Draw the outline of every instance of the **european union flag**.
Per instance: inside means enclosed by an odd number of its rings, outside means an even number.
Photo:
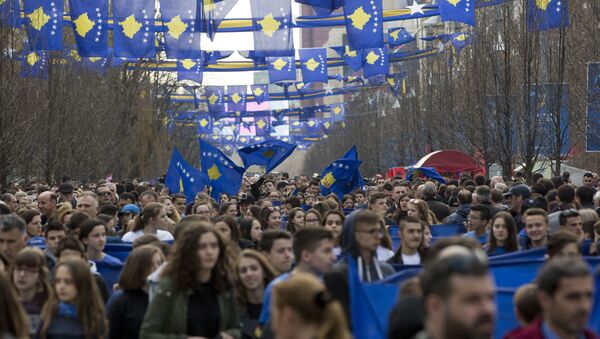
[[[255,135],[258,136],[270,136],[270,117],[268,116],[256,116],[252,119],[254,119],[255,131]]]
[[[200,47],[200,31],[197,18],[197,0],[179,0],[175,1],[169,0],[160,0],[160,6],[161,18],[164,29],[164,37],[167,58],[176,59],[195,59],[200,58],[202,53]]]
[[[197,134],[208,134],[212,133],[212,119],[208,116],[203,116],[199,118],[197,122]]]
[[[338,8],[342,7],[344,4],[344,0],[296,0],[297,3],[301,3],[312,7],[316,14],[320,17],[327,17],[334,11]]]
[[[363,64],[363,50],[351,50],[347,44],[346,46],[332,47],[337,54],[340,55],[353,71],[357,71],[362,68]]]
[[[562,27],[566,27],[570,25],[570,20],[568,10],[568,0],[558,0],[554,1],[548,0],[528,0],[528,7],[527,12],[528,22],[528,29],[532,31],[542,31]]]
[[[354,50],[384,47],[383,21],[383,13],[382,0],[345,0],[344,9],[345,20],[349,46]]]
[[[195,82],[201,84],[203,80],[204,61],[203,57],[198,59],[183,59],[177,60],[177,77],[178,81],[187,80]]]
[[[320,185],[322,194],[325,196],[331,193],[337,194],[340,199],[343,195],[351,193],[352,187],[352,182],[354,174],[362,162],[361,160],[340,159],[335,161],[324,169],[321,175]]]
[[[401,72],[394,74],[386,75],[386,80],[394,96],[399,97],[400,95],[405,93],[405,89],[404,80],[406,76],[406,72]]]
[[[48,55],[46,51],[38,51],[30,50],[27,42],[24,42],[22,53],[20,69],[20,77],[28,77],[46,79],[48,78]]]
[[[264,166],[266,167],[266,173],[271,172],[280,164],[292,154],[296,146],[279,140],[271,139],[264,142],[247,146],[238,150],[238,153],[241,158],[246,169],[253,165]]]
[[[155,43],[154,21],[155,13],[155,4],[153,0],[113,0],[114,32],[114,50],[115,56],[134,58],[154,58],[156,54]]]
[[[299,54],[302,74],[302,78],[304,82],[328,82],[327,67],[327,57],[325,48],[312,48],[310,49],[303,49],[299,50]]]
[[[267,60],[268,65],[269,79],[270,83],[275,83],[280,81],[289,80],[296,80],[296,68],[295,61],[294,57],[268,57]]]
[[[411,42],[416,40],[414,36],[412,36],[403,26],[398,28],[393,28],[388,31],[387,42],[389,46],[394,48]]]
[[[172,194],[177,193],[185,194],[187,203],[193,202],[197,193],[203,191],[205,187],[206,177],[202,172],[195,168],[186,161],[176,148],[174,148],[173,153],[165,178],[165,184]]]
[[[202,172],[208,176],[208,183],[211,187],[211,197],[218,199],[221,193],[226,193],[230,195],[236,195],[239,191],[244,171],[244,168],[238,166],[217,148],[201,139],[199,140],[201,151],[201,160]]]
[[[223,112],[225,110],[224,105],[224,92],[222,86],[206,86],[205,89],[205,96],[207,100],[208,104],[208,109],[210,113],[215,114]]]
[[[63,50],[63,25],[64,1],[44,0],[24,0],[23,3],[27,34],[31,50],[52,50],[59,51]]]
[[[248,86],[242,85],[240,86],[227,86],[228,101],[228,111],[236,112],[236,115],[240,115],[241,113],[246,112],[247,95],[246,91]]]
[[[364,55],[363,73],[364,77],[369,78],[376,75],[383,74],[388,74],[389,70],[388,56],[385,48],[374,48],[372,49],[367,49],[363,51]]]
[[[351,180],[348,188],[350,192],[356,188],[358,188],[362,190],[364,186],[364,181],[360,172],[359,168],[357,167],[355,171]],[[342,157],[342,159],[359,160],[357,150],[355,145],[353,145]]]
[[[108,7],[108,0],[69,0],[69,5],[70,13],[74,27],[74,34],[79,54],[83,57],[108,57],[108,18],[109,14]]]
[[[438,5],[442,22],[451,21],[462,22],[469,25],[474,26],[475,24],[475,0],[438,0]],[[548,1],[546,0],[537,0],[540,1]]]
[[[291,27],[292,22],[291,13],[291,0],[252,0],[251,6],[253,22],[254,38],[254,46],[255,56],[259,57],[274,56],[295,56],[293,41],[293,35]]]
[[[235,5],[239,0],[203,0],[203,15],[204,13],[203,23],[206,32],[209,38],[213,40],[219,26],[222,21]]]
[[[251,85],[251,91],[254,96],[254,100],[259,104],[260,104],[265,101],[269,101],[269,96],[268,85],[264,84],[265,85]]]

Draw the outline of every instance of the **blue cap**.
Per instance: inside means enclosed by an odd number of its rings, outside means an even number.
[[[127,213],[140,214],[140,210],[138,206],[133,204],[127,204],[122,208],[121,213]]]

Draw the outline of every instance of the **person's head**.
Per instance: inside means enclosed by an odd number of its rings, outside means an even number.
[[[238,214],[237,203],[231,202],[226,202],[228,203],[223,203],[220,207],[218,213],[219,216],[224,215],[228,215],[235,218]]]
[[[470,231],[484,231],[486,228],[490,218],[490,210],[488,206],[481,204],[477,204],[479,205],[472,206],[467,217],[467,229]]]
[[[400,198],[400,196],[406,193],[408,193],[409,189],[409,186],[406,184],[398,183],[393,185],[392,195],[392,199],[397,203]]]
[[[350,339],[351,337],[341,304],[332,298],[323,285],[317,278],[307,274],[297,273],[287,280],[275,285],[273,289],[273,299],[270,306],[272,318],[271,326],[278,338],[292,338],[298,332],[311,333],[312,338],[321,339],[335,338],[340,339]]]
[[[100,205],[110,204],[112,199],[112,194],[108,186],[106,185],[99,185],[101,186],[97,186],[96,191]]]
[[[288,216],[288,222],[286,227],[287,231],[288,231],[293,234],[297,231],[303,228],[305,223],[304,221],[305,217],[305,213],[303,209],[299,207],[295,207],[290,210]]]
[[[25,223],[22,218],[12,214],[0,215],[0,253],[4,254],[10,263],[19,251],[25,246],[25,238],[26,236]]]
[[[369,199],[369,209],[378,214],[379,216],[384,217],[386,213],[388,208],[387,203],[387,199],[385,193],[378,192],[371,195]]]
[[[42,221],[40,212],[36,209],[27,209],[18,215],[25,221],[26,227],[26,232],[28,237],[34,237],[42,235]]]
[[[351,195],[344,195],[342,199],[342,209],[350,209],[348,210],[354,209],[355,202],[353,196]]]
[[[427,204],[424,200],[418,199],[410,199],[407,208],[407,215],[409,216],[416,217],[426,222],[429,222],[429,208]]]
[[[531,192],[528,186],[523,184],[518,184],[511,187],[508,193],[503,194],[506,196],[509,202],[509,207],[511,211],[520,212],[521,208],[522,202],[527,199],[531,196]]]
[[[58,246],[59,241],[66,236],[67,232],[66,228],[58,221],[50,220],[46,226],[44,233],[45,238],[48,251],[53,255],[56,255],[56,251]]]
[[[524,215],[525,227],[526,232],[529,239],[535,244],[545,244],[548,234],[548,218],[547,214],[544,210],[537,208],[531,208],[526,211]]]
[[[566,257],[580,257],[581,253],[579,245],[579,239],[576,235],[571,232],[563,230],[559,230],[550,237],[547,243],[547,253],[550,260],[557,258]]]
[[[82,212],[75,212],[66,224],[66,227],[68,234],[78,237],[81,225],[82,225],[84,221],[90,218],[91,217],[87,214]]]
[[[42,215],[43,215],[49,218],[53,216],[56,211],[57,207],[57,198],[55,194],[50,191],[46,191],[41,193],[38,197],[38,207]]]
[[[296,259],[296,265],[302,270],[306,272],[311,272],[317,275],[321,275],[329,271],[335,262],[337,256],[333,253],[334,241],[334,234],[330,231],[324,228],[306,228],[297,232],[294,237],[293,246],[293,252]]]
[[[157,193],[153,191],[147,190],[146,190],[139,195],[139,200],[140,206],[143,210],[146,206],[147,205],[151,203],[157,203],[159,199],[159,197]]]
[[[4,338],[29,338],[28,328],[28,321],[27,316],[20,301],[13,288],[11,288],[9,281],[9,277],[3,274],[0,274],[0,327],[2,330]]]
[[[281,225],[281,213],[278,207],[264,207],[261,211],[260,216],[261,222],[263,229],[268,230],[276,230],[280,229]]]
[[[262,231],[262,226],[259,220],[255,218],[251,217],[246,217],[241,220],[240,225],[240,229],[242,238],[253,242],[258,243],[262,237],[263,229]]]
[[[557,194],[560,203],[565,204],[572,204],[575,200],[576,193],[574,187],[570,185],[563,185],[558,188],[558,196]]]
[[[143,230],[146,226],[150,226],[156,229],[160,229],[164,227],[166,223],[167,218],[166,214],[166,210],[162,204],[154,202],[150,202],[142,209],[142,214],[137,217],[133,229],[134,232],[141,230]]]
[[[178,194],[173,195],[173,202],[174,206],[178,211],[180,215],[183,215],[187,206],[186,203],[186,196],[183,194],[178,193]]]
[[[518,250],[516,225],[513,217],[507,212],[499,212],[492,218],[491,225],[491,229],[489,241],[490,245],[488,250],[492,252],[499,247],[503,247],[508,252],[513,252]]]
[[[224,241],[230,245],[235,245],[239,243],[240,237],[238,225],[234,218],[229,215],[223,215],[218,217],[213,221],[214,227],[221,235]]]
[[[11,282],[13,286],[21,296],[29,291],[35,294],[41,293],[41,300],[47,300],[50,291],[49,280],[49,274],[44,254],[39,248],[29,247],[21,250],[16,256],[10,271]]]
[[[0,201],[4,202],[9,208],[12,213],[16,211],[18,204],[17,199],[14,194],[9,193],[5,193],[1,195],[0,196]]]
[[[321,225],[322,221],[322,216],[320,212],[319,212],[315,209],[310,209],[304,213],[304,227],[318,227]]]
[[[573,337],[580,335],[587,325],[589,317],[593,307],[594,279],[591,271],[586,262],[579,258],[558,258],[545,264],[538,273],[536,280],[538,288],[538,299],[542,310],[543,320],[552,328],[560,329],[560,332]]]
[[[256,290],[263,291],[268,284],[277,276],[277,272],[260,252],[250,249],[246,249],[240,253],[235,269],[235,275],[237,282],[236,287],[237,295],[241,305],[244,305],[248,300],[248,296],[249,292],[258,291]]]
[[[360,206],[365,205],[366,201],[366,196],[365,192],[361,191],[358,191],[354,193],[355,204],[356,206]]]
[[[472,194],[469,190],[463,189],[459,191],[457,195],[457,199],[460,205],[471,205],[472,199]]]
[[[567,209],[569,210],[564,210],[560,212],[559,218],[560,228],[567,231],[571,232],[581,239],[583,239],[584,235],[583,229],[583,225],[580,214],[576,209]]]
[[[423,228],[422,221],[415,217],[407,216],[401,220],[399,227],[399,235],[401,239],[401,244],[402,248],[411,250],[415,251],[422,245],[423,235]]]
[[[515,315],[517,319],[522,326],[526,326],[532,323],[537,316],[541,313],[540,305],[537,299],[537,285],[530,283],[520,286],[515,293],[513,299],[513,303],[515,306]]]
[[[87,261],[87,256],[84,244],[73,236],[69,235],[60,240],[56,252],[56,256],[58,261],[72,259],[76,259],[84,261]]]
[[[451,246],[441,251],[438,259],[426,267],[421,279],[421,284],[425,314],[425,327],[434,337],[457,338],[491,338],[493,334],[496,313],[494,281],[488,269],[487,262],[479,256],[463,247],[459,252],[457,246]]]
[[[127,258],[127,260],[121,272],[118,283],[120,288],[126,291],[129,290],[140,290],[147,287],[146,277],[160,267],[165,260],[165,257],[159,247],[152,245],[143,245],[134,248]]]
[[[263,233],[259,243],[259,248],[274,268],[280,273],[286,272],[290,270],[293,258],[292,247],[292,235],[286,231],[272,230],[268,230]]]
[[[314,196],[318,196],[320,193],[320,189],[319,182],[315,180],[311,180],[308,185],[308,187],[307,191],[314,195]]]
[[[95,252],[103,252],[106,244],[106,240],[108,232],[108,229],[105,223],[98,219],[94,218],[90,218],[83,222],[82,226],[80,228],[79,236],[79,240],[83,243],[88,251],[88,253],[92,251]]]
[[[323,220],[323,225],[326,229],[330,230],[333,234],[335,239],[339,239],[342,230],[342,226],[345,218],[345,215],[341,211],[337,210],[330,210],[324,215]]]
[[[589,172],[588,172],[583,175],[582,184],[585,186],[592,187],[593,185],[593,174]]]
[[[425,199],[430,199],[435,198],[435,197],[437,194],[437,187],[434,183],[430,182],[428,182],[424,185],[422,194]]]
[[[372,254],[375,253],[384,235],[385,230],[382,226],[382,219],[378,214],[370,210],[363,210],[356,212],[355,220],[354,235],[358,249],[360,253],[368,253]]]
[[[77,200],[76,210],[86,214],[90,217],[94,217],[98,214],[99,210],[99,204],[97,195],[95,193],[88,191],[82,193],[80,197]]]

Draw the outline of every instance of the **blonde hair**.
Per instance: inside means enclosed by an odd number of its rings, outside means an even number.
[[[286,307],[290,308],[297,313],[300,318],[309,323],[318,325],[319,327],[316,339],[351,339],[352,337],[349,331],[343,309],[339,301],[333,300],[330,295],[326,292],[325,288],[316,278],[311,275],[303,273],[296,273],[287,280],[276,284],[273,288],[273,301],[276,308],[280,311]]]

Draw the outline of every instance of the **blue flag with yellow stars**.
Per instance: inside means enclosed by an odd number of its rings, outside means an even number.
[[[402,94],[405,94],[405,90],[406,86],[404,81],[406,76],[406,72],[401,72],[399,73],[386,75],[386,80],[394,96],[398,97]]]
[[[469,25],[474,26],[475,24],[475,0],[438,0],[438,5],[442,22],[451,21],[461,22]],[[548,1],[546,0],[537,0],[540,1]]]
[[[463,49],[474,41],[474,36],[469,33],[459,33],[461,32],[450,35],[449,39],[451,44],[450,43],[451,54],[448,61],[449,65],[451,68],[457,65],[459,58],[459,54]]]
[[[332,47],[340,57],[343,57],[344,61],[348,64],[353,71],[357,71],[362,68],[363,62],[363,50],[351,50],[349,46],[345,44],[345,46]]]
[[[70,13],[74,27],[74,34],[79,54],[83,57],[108,57],[108,0],[69,0],[69,5]]]
[[[119,57],[138,58],[154,58],[156,55],[154,26],[155,8],[155,4],[153,0],[137,0],[133,1],[127,0],[113,0],[113,6],[114,28],[113,32],[114,46],[114,54]]]
[[[212,118],[207,115],[205,116],[201,116],[198,118],[197,125],[197,134],[208,134],[212,133],[212,129],[213,125]]]
[[[336,104],[332,104],[331,103],[330,108],[332,119],[333,122],[341,122],[345,120],[345,107],[344,103],[338,103]]]
[[[177,60],[177,77],[178,81],[187,80],[195,82],[201,84],[203,80],[204,62],[203,57],[198,59],[183,59]]]
[[[344,0],[294,0],[298,3],[304,4],[312,7],[316,14],[320,17],[327,17],[334,11],[338,8],[342,7],[344,4]]]
[[[388,74],[389,70],[388,56],[385,48],[375,48],[371,49],[367,49],[363,51],[364,60],[363,67],[363,74],[365,78],[369,78],[376,75],[383,74]]]
[[[570,25],[570,20],[568,10],[568,0],[528,0],[527,17],[528,29],[532,31],[542,31],[562,27],[566,27]]]
[[[176,148],[174,148],[173,153],[165,178],[165,183],[171,194],[180,193],[186,195],[186,202],[189,203],[193,202],[197,193],[203,191],[206,185],[206,177],[202,172],[195,168],[186,161]]]
[[[296,146],[276,139],[270,139],[263,142],[244,147],[238,150],[238,153],[246,169],[253,165],[264,166],[266,167],[266,173],[271,172],[280,164],[292,154]]]
[[[20,69],[20,77],[26,77],[46,79],[48,78],[48,55],[46,51],[36,51],[29,49],[29,46],[27,42],[24,42],[22,52],[21,62]]]
[[[319,119],[313,118],[306,121],[303,124],[303,134],[304,136],[313,137],[319,137],[323,135],[322,130],[321,123]]]
[[[371,48],[378,48],[384,46],[383,22],[383,13],[382,0],[345,0],[344,10],[346,29],[348,36],[348,43],[351,49],[356,50]]]
[[[326,196],[331,193],[336,194],[340,199],[344,195],[350,193],[354,187],[353,186],[352,182],[354,174],[362,162],[361,160],[343,159],[338,159],[324,169],[321,175],[320,186],[322,195]]]
[[[302,74],[302,78],[304,82],[328,82],[327,65],[327,57],[325,48],[312,48],[310,49],[300,49],[299,52],[300,62]]]
[[[240,85],[238,86],[227,86],[227,93],[228,97],[227,99],[228,107],[228,111],[233,112],[237,115],[239,115],[244,112],[246,112],[247,96],[247,85]]]
[[[64,1],[46,0],[23,0],[24,13],[24,17],[28,39],[31,50],[50,50],[59,51],[63,50],[63,25]]]
[[[238,136],[237,141],[238,145],[247,145],[251,143],[251,141],[249,137],[245,136]]]
[[[224,90],[222,86],[205,86],[205,96],[207,100],[208,105],[208,109],[210,113],[215,114],[225,111],[224,104]]]
[[[238,166],[217,148],[201,139],[199,139],[201,154],[201,162],[202,172],[208,176],[208,184],[211,188],[211,197],[217,199],[222,193],[226,193],[230,195],[237,195],[241,184],[244,168]]]
[[[255,133],[256,136],[270,136],[270,130],[271,132],[270,123],[270,117],[268,116],[256,116],[252,119],[254,119]]]
[[[269,78],[269,83],[274,83],[287,80],[296,80],[296,68],[295,59],[292,55],[292,57],[269,57],[267,58]]]
[[[387,43],[390,47],[394,48],[411,42],[416,40],[414,36],[413,36],[403,27],[399,27],[397,28],[389,29],[387,37]]]
[[[291,13],[291,0],[252,0],[251,5],[254,34],[254,53],[256,57],[277,56],[295,56],[293,41],[293,35],[291,27],[292,22]]]
[[[303,123],[298,120],[294,120],[289,122],[289,134],[296,134],[294,135],[302,134],[303,130]]]
[[[360,172],[359,168],[357,167],[349,184],[349,187],[346,188],[350,190],[350,192],[356,188],[363,190],[364,186],[364,181]],[[346,153],[341,159],[359,160],[357,150],[355,145],[353,145]]]
[[[4,26],[15,28],[20,28],[21,24],[20,19],[20,5],[19,0],[5,0],[0,3],[0,23]]]
[[[269,101],[269,96],[268,85],[264,84],[260,85],[251,85],[251,91],[254,97],[254,100],[259,104],[260,104],[265,101]]]
[[[160,8],[161,18],[164,29],[164,39],[167,58],[176,59],[195,59],[200,58],[202,53],[200,47],[200,29],[197,18],[197,6],[198,2],[195,0],[160,0]]]
[[[237,3],[239,0],[205,0],[202,3],[203,23],[204,29],[211,40],[213,40],[216,33],[218,27],[226,16]]]
[[[327,136],[330,134],[333,127],[333,125],[332,118],[330,117],[328,118],[323,118],[321,121],[321,126],[323,133],[323,135]]]

